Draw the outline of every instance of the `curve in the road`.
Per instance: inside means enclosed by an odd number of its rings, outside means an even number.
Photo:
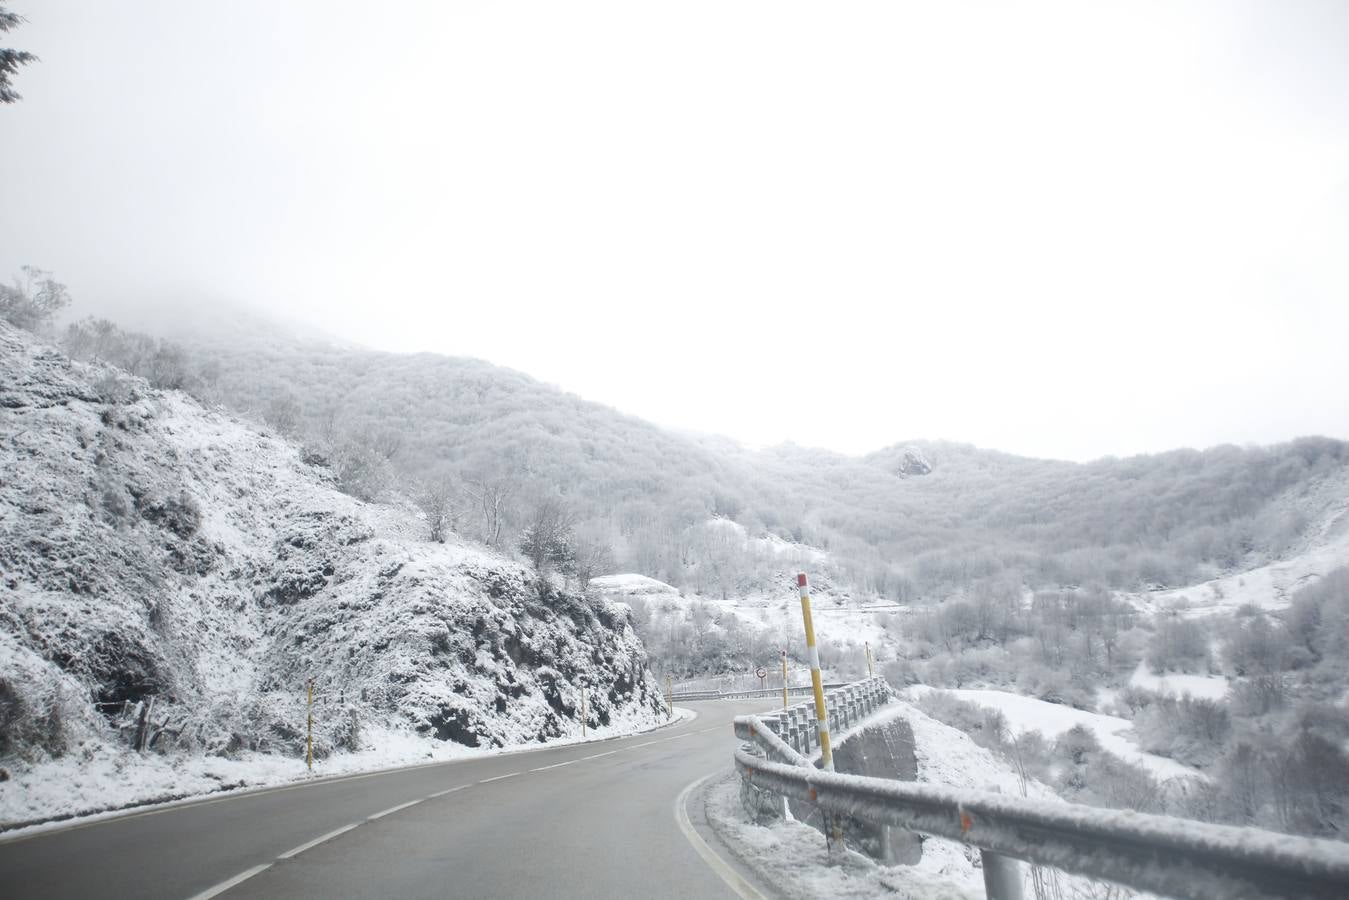
[[[573,897],[622,896],[751,897],[762,896],[723,863],[688,823],[680,805],[672,822],[669,804],[687,793],[690,782],[727,767],[733,716],[763,707],[764,701],[699,703],[700,721],[678,724],[674,734],[616,739],[613,748],[595,754],[593,745],[573,745],[326,781],[140,813],[0,844],[0,880],[22,897],[130,896],[176,900],[228,896]]]

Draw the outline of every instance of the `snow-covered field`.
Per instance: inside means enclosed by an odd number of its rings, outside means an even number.
[[[1177,695],[1189,695],[1196,698],[1222,700],[1226,695],[1229,688],[1229,679],[1221,675],[1201,675],[1171,672],[1156,674],[1152,673],[1145,661],[1140,661],[1130,678],[1130,685],[1159,693]]]
[[[1078,725],[1084,726],[1094,733],[1104,749],[1129,762],[1142,766],[1156,777],[1163,780],[1175,777],[1205,777],[1197,770],[1170,759],[1140,750],[1131,733],[1132,723],[1124,718],[1091,712],[999,690],[952,689],[944,691],[961,700],[1000,711],[1006,718],[1009,729],[1016,734],[1034,731],[1050,740]],[[907,690],[915,697],[931,687],[915,686]]]

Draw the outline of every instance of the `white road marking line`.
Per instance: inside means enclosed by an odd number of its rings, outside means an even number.
[[[366,821],[373,821],[418,804],[427,798],[420,798],[390,808],[369,816]]]
[[[500,780],[522,774],[519,772],[515,772],[484,779],[477,782],[479,784],[484,784]]]
[[[591,760],[604,757],[618,753],[631,748],[620,748],[620,749],[584,757],[577,761]]]
[[[419,769],[472,763],[485,757],[472,757],[388,767],[358,774],[321,776],[295,783],[270,786],[261,785],[222,792],[225,796],[210,794],[125,810],[79,817],[73,822],[49,822],[0,833],[0,844],[15,843],[57,833],[119,822],[123,820],[151,816],[191,807],[218,804],[273,793],[291,791],[408,772]],[[619,735],[598,739],[598,742],[614,741],[690,723],[699,717],[696,711],[676,706],[685,713],[684,717],[627,735]],[[551,751],[559,747],[533,745],[511,750],[499,755],[515,755]]]
[[[360,823],[349,824],[321,836],[278,855],[277,860],[284,860],[292,858],[308,850],[357,827]]]
[[[573,764],[580,760],[568,760],[566,761],[546,766],[536,768],[529,770],[532,772],[538,772],[556,768]]]
[[[685,787],[675,801],[674,812],[677,823],[682,833],[707,865],[743,900],[766,900],[768,899],[720,857],[697,832],[689,819],[685,808],[689,796],[694,790],[713,777],[717,777],[715,773],[696,780]]]
[[[427,800],[436,798],[462,790],[470,786],[466,784],[454,787],[431,794],[426,797]]]
[[[189,900],[209,900],[269,868],[273,863],[266,863],[249,869],[233,877],[189,898]]]

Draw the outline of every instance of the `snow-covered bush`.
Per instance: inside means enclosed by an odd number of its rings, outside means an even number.
[[[1225,702],[1182,694],[1179,698],[1171,696],[1158,696],[1135,717],[1134,726],[1143,749],[1197,767],[1210,766],[1221,752],[1232,730],[1231,716]]]

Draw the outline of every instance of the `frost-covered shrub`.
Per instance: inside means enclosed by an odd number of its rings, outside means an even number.
[[[1147,661],[1153,672],[1159,674],[1166,671],[1203,672],[1208,670],[1210,660],[1209,651],[1209,638],[1202,624],[1197,621],[1170,616],[1160,622],[1148,646]]]
[[[142,518],[151,523],[164,528],[181,538],[188,538],[197,532],[201,522],[201,511],[195,499],[181,491],[176,494],[165,496],[142,494],[136,498],[135,506]]]
[[[1143,710],[1147,709],[1160,695],[1155,692],[1132,685],[1127,685],[1115,694],[1115,707],[1123,717],[1132,719]]]
[[[0,678],[0,758],[13,757],[31,760],[45,755],[56,757],[66,753],[81,727],[80,716],[59,680]]]
[[[1092,695],[1086,687],[1074,684],[1069,673],[1037,664],[1032,664],[1018,674],[1016,684],[1021,692],[1048,702],[1062,704],[1084,709],[1090,709],[1092,704]]]
[[[1184,695],[1179,698],[1161,695],[1135,718],[1134,727],[1143,749],[1198,767],[1211,765],[1221,752],[1232,730],[1231,716],[1224,702]]]
[[[1281,673],[1276,673],[1235,680],[1230,686],[1229,701],[1233,713],[1239,716],[1249,717],[1262,716],[1283,708],[1287,702],[1289,690],[1287,676]]]
[[[1309,727],[1303,727],[1277,738],[1260,735],[1235,742],[1218,761],[1213,776],[1221,788],[1217,799],[1220,819],[1238,824],[1253,824],[1287,832],[1339,838],[1349,826],[1349,757],[1342,745]]]
[[[1101,752],[1101,745],[1095,734],[1090,728],[1079,724],[1060,734],[1055,740],[1053,749],[1056,756],[1076,765],[1083,765],[1089,756]]]
[[[1005,716],[998,710],[961,700],[951,694],[941,691],[929,691],[917,699],[915,705],[934,718],[966,733],[978,744],[987,748],[1001,751],[1006,749],[1009,731]]]

